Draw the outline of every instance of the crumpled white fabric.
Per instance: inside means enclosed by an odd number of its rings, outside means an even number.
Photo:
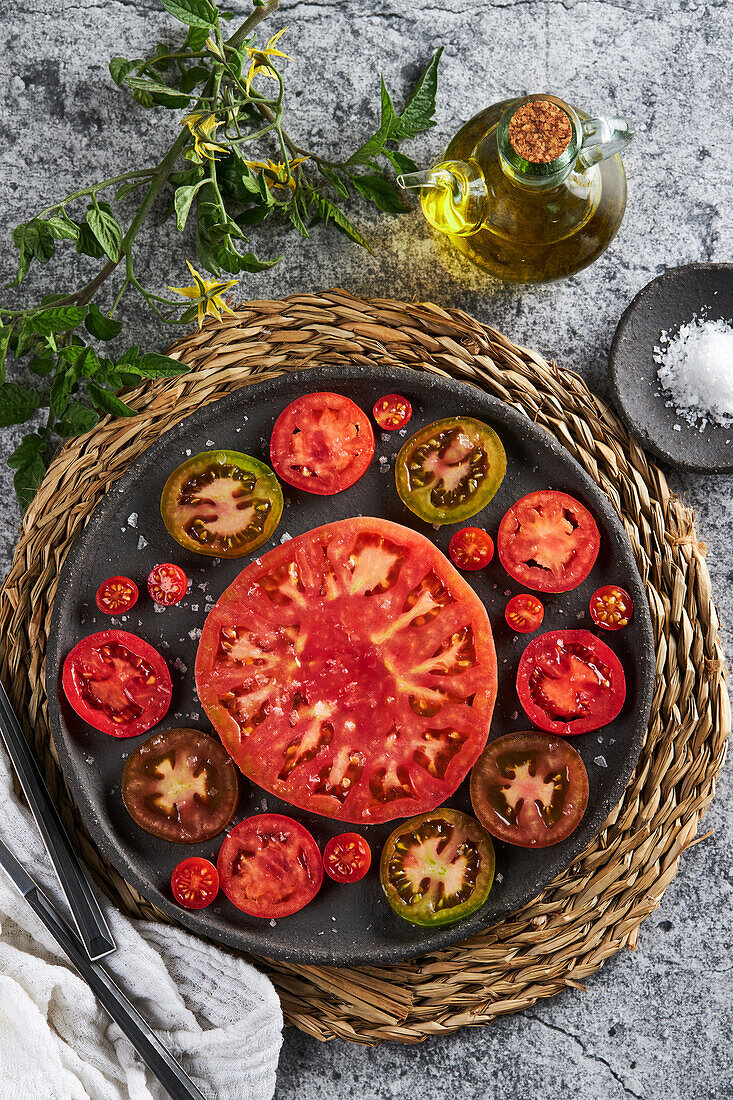
[[[271,1100],[282,1037],[282,1013],[272,982],[246,962],[179,929],[129,919],[103,900],[103,906],[118,948],[105,961],[119,983],[209,1100]],[[139,1059],[118,1027],[113,1024],[4,872],[0,868],[0,1100],[164,1100],[168,1095]],[[66,912],[58,883],[29,810],[15,796],[8,757],[0,745],[0,835],[43,890]]]

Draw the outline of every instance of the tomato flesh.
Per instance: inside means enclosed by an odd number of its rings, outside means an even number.
[[[608,585],[600,588],[595,592],[590,601],[590,614],[595,625],[602,629],[613,631],[621,629],[628,625],[633,615],[633,603],[629,593],[618,585]]]
[[[180,602],[186,594],[188,589],[188,578],[184,570],[177,565],[170,563],[164,563],[154,567],[148,576],[147,585],[149,594],[156,604],[163,606],[172,606]]]
[[[147,731],[164,717],[170,704],[172,693],[172,684],[169,670],[161,654],[141,638],[123,630],[108,630],[85,637],[73,648],[64,661],[62,677],[63,690],[71,706],[84,721],[102,732],[117,737],[131,737]]]
[[[527,495],[515,503],[505,514],[500,524],[497,537],[497,550],[503,566],[512,577],[525,587],[539,591],[556,593],[568,591],[578,586],[590,573],[599,552],[600,538],[597,526],[590,512],[571,495],[552,490],[542,490]]]
[[[493,884],[495,865],[495,855],[491,839],[480,824],[468,815],[450,808],[443,807],[403,822],[391,833],[383,848],[380,864],[380,881],[388,902],[397,915],[416,925],[433,927],[455,922],[475,912],[486,900]]]
[[[365,876],[371,864],[371,850],[366,840],[359,833],[349,832],[330,838],[325,847],[323,858],[324,868],[327,874],[335,881],[339,883],[351,883],[359,881]]]
[[[136,824],[150,834],[171,842],[192,843],[208,840],[220,833],[230,822],[236,810],[239,797],[239,784],[237,771],[227,752],[217,740],[197,730],[180,728],[157,733],[135,749],[126,762],[123,772],[121,788],[124,805]]]
[[[139,594],[138,588],[134,581],[124,576],[114,576],[105,580],[99,587],[96,593],[96,603],[99,610],[108,615],[117,615],[122,614],[131,609],[137,601]]]
[[[276,420],[271,437],[271,459],[273,467],[280,478],[295,487],[317,495],[330,495],[347,489],[362,477],[371,462],[375,448],[373,431],[366,415],[354,402],[340,394],[324,392],[304,395],[287,406]]]
[[[485,530],[475,527],[465,527],[454,533],[449,544],[449,556],[454,565],[463,570],[470,571],[482,569],[490,563],[494,552],[494,544],[492,538]]]
[[[199,909],[207,907],[215,900],[219,889],[219,877],[217,869],[211,862],[201,857],[189,857],[178,864],[171,875],[171,887],[175,900],[183,907],[190,909]]]
[[[520,633],[531,633],[538,629],[544,619],[544,607],[541,601],[533,595],[522,593],[513,597],[508,601],[505,611],[505,617],[508,627]]]
[[[625,701],[626,687],[623,669],[618,658],[604,642],[585,630],[559,630],[543,634],[529,643],[520,660],[517,675],[517,690],[521,704],[531,722],[544,730],[565,736],[589,732],[609,723],[619,714]]]
[[[168,478],[161,497],[161,515],[169,533],[184,549],[205,555],[226,558],[237,558],[254,551],[270,537],[278,525],[283,509],[282,489],[270,467],[250,456],[235,451],[219,450],[204,452],[185,461]]]
[[[257,784],[302,809],[345,821],[371,823],[391,820],[438,805],[459,785],[485,744],[496,694],[496,659],[488,616],[479,598],[431,542],[415,532],[387,521],[368,517],[335,522],[287,541],[247,567],[225,592],[205,621],[196,661],[196,680],[200,701],[223,742],[243,772]]]
[[[386,431],[394,431],[403,428],[410,420],[412,416],[412,407],[410,402],[399,394],[388,394],[377,400],[373,407],[373,416],[380,428]]]
[[[320,852],[314,839],[303,825],[287,816],[275,814],[262,814],[247,819],[234,827],[222,844],[217,863],[222,890],[234,905],[251,916],[266,918],[285,917],[300,910],[315,897],[322,883],[324,871]]]
[[[571,834],[580,822],[587,806],[589,790],[587,773],[581,757],[568,742],[545,733],[531,731],[508,734],[488,744],[473,769],[471,779],[471,801],[478,819],[493,836],[508,843],[527,848],[547,847],[561,841]]]

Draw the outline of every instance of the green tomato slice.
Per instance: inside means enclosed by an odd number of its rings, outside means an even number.
[[[476,514],[488,504],[500,486],[506,471],[506,453],[499,437],[491,427],[473,418],[455,417],[437,421],[421,429],[404,444],[397,458],[395,473],[397,490],[403,502],[418,517],[430,523],[445,524],[461,522]]]
[[[454,923],[475,912],[486,900],[493,884],[495,865],[495,854],[490,836],[475,819],[460,811],[443,807],[403,822],[391,833],[383,849],[380,864],[380,881],[388,902],[397,915],[417,926],[431,927]]]
[[[250,553],[263,544],[275,531],[283,511],[283,494],[278,479],[269,467],[251,456],[233,451],[219,450],[204,452],[184,462],[168,478],[161,497],[161,514],[168,532],[184,549],[205,555],[226,558],[237,558]]]

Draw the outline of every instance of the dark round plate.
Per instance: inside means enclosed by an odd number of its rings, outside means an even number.
[[[696,315],[731,321],[733,317],[733,264],[695,263],[669,270],[645,286],[626,309],[617,327],[610,352],[611,378],[616,404],[629,429],[642,445],[673,466],[700,472],[721,473],[733,471],[733,426],[726,428],[708,423],[702,432],[678,416],[673,408],[666,405],[653,356],[654,347],[659,345],[661,331],[673,335]]]
[[[63,567],[55,601],[46,672],[52,730],[63,771],[94,841],[130,884],[190,930],[243,950],[293,961],[339,965],[394,963],[460,941],[514,911],[533,897],[590,842],[621,795],[636,763],[648,721],[654,680],[654,650],[646,596],[623,529],[605,496],[554,438],[516,411],[472,386],[410,370],[353,367],[344,369],[315,368],[258,383],[200,409],[148,448],[100,502]],[[211,729],[196,697],[192,672],[200,630],[208,607],[249,561],[222,561],[186,554],[168,535],[159,516],[159,497],[167,476],[185,457],[210,447],[242,450],[268,462],[268,443],[275,418],[296,395],[320,390],[342,391],[369,412],[377,396],[397,390],[409,398],[415,410],[409,432],[449,414],[477,416],[498,430],[508,453],[508,474],[493,501],[473,521],[495,533],[501,516],[518,497],[537,488],[555,487],[577,496],[594,513],[603,536],[600,556],[587,582],[569,594],[545,597],[545,629],[589,627],[588,597],[601,584],[615,580],[632,593],[636,611],[632,628],[604,637],[621,658],[628,681],[628,697],[621,715],[603,730],[573,739],[590,773],[590,803],[584,820],[573,835],[555,847],[532,852],[497,843],[497,880],[486,906],[462,923],[435,931],[415,927],[394,916],[382,894],[377,877],[378,853],[392,825],[363,827],[374,853],[373,869],[361,883],[341,887],[327,879],[317,898],[298,914],[276,921],[248,918],[221,895],[206,911],[186,912],[173,903],[169,885],[172,869],[182,857],[197,853],[215,860],[222,837],[201,845],[179,846],[158,840],[141,831],[125,812],[119,791],[123,761],[143,738],[118,741],[85,725],[60,699],[59,676],[64,657],[79,638],[110,624],[93,605],[96,588],[108,574],[129,574],[145,592],[145,578],[154,564],[170,559],[181,564],[193,579],[192,591],[182,603],[158,614],[146,597],[116,624],[159,646],[172,665],[174,698],[162,728],[189,725]],[[452,528],[436,529],[417,520],[400,502],[394,484],[394,458],[404,438],[376,431],[377,455],[366,475],[351,488],[333,497],[317,497],[285,487],[286,506],[279,529],[263,549],[332,520],[361,514],[381,516],[419,530],[446,552]],[[491,737],[528,727],[513,687],[517,663],[527,639],[510,634],[502,618],[507,598],[519,590],[495,560],[484,572],[465,575],[488,607],[498,653],[499,691]],[[237,820],[265,809],[290,813],[305,823],[321,846],[345,825],[295,809],[245,781]],[[448,804],[471,811],[466,781]]]

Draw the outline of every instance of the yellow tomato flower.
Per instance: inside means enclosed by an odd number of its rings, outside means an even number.
[[[181,126],[187,126],[194,139],[194,150],[201,157],[214,160],[218,159],[213,155],[217,152],[227,152],[226,148],[209,138],[216,138],[216,132],[220,124],[217,122],[215,114],[207,115],[195,113],[185,116],[181,122]]]
[[[279,188],[285,189],[289,188],[293,194],[296,189],[296,182],[292,174],[292,169],[306,161],[309,157],[305,156],[296,158],[290,161],[291,173],[289,177],[286,163],[275,163],[271,160],[263,161],[245,161],[246,165],[256,173],[261,169],[264,173],[270,189]]]
[[[245,86],[247,94],[249,94],[251,83],[255,76],[260,72],[274,80],[278,80],[276,73],[269,63],[267,58],[278,57],[288,60],[292,60],[292,58],[276,49],[275,45],[288,28],[286,27],[269,39],[264,49],[247,46],[245,49],[252,63],[247,74]]]
[[[222,296],[226,291],[237,284],[237,279],[223,281],[209,280],[202,277],[195,269],[190,262],[186,261],[194,280],[194,285],[190,287],[168,287],[170,291],[197,302],[197,318],[200,329],[206,316],[214,317],[217,321],[221,321],[221,311],[223,310],[231,314],[235,313]]]

